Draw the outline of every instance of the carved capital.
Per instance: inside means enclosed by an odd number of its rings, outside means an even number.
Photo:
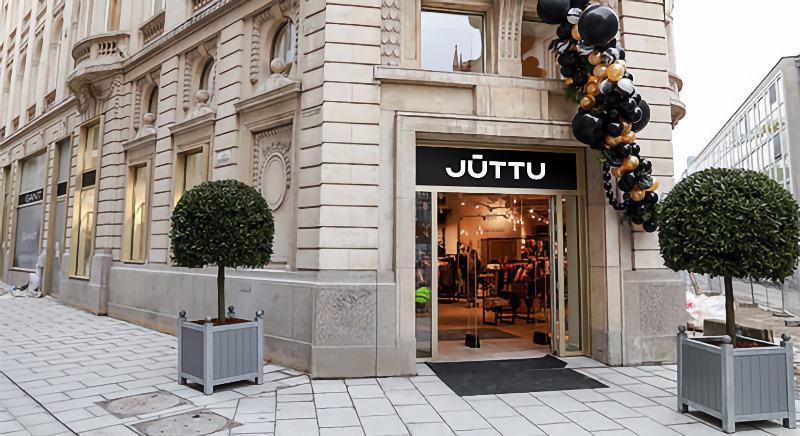
[[[499,35],[498,54],[501,59],[519,60],[521,55],[521,31],[523,15],[523,0],[495,0],[495,6],[497,11]]]
[[[185,58],[185,63],[183,83],[183,107],[184,111],[188,111],[190,107],[191,80],[195,62],[201,58],[201,56],[198,50],[194,49],[186,53]]]
[[[273,17],[273,16],[269,9],[253,17],[253,23],[251,49],[250,82],[254,85],[258,82],[260,73],[262,33],[262,27],[264,23]]]

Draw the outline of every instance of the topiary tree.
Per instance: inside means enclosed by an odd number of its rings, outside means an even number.
[[[170,233],[173,263],[178,266],[190,268],[201,268],[211,264],[218,267],[217,285],[218,291],[218,316],[217,321],[221,324],[225,322],[225,268],[258,268],[267,265],[271,259],[274,233],[274,223],[273,216],[263,196],[252,187],[235,180],[205,182],[195,187],[183,195],[172,214],[172,227]]]
[[[661,253],[667,267],[675,271],[685,270],[690,272],[724,277],[726,297],[726,331],[731,338],[736,338],[736,329],[732,278],[763,280],[781,283],[795,272],[800,252],[800,208],[791,193],[762,173],[738,169],[709,169],[691,175],[678,183],[662,204],[659,214]]]

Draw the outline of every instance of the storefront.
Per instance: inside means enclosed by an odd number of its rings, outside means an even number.
[[[588,288],[585,185],[584,180],[584,150],[573,148],[533,146],[509,148],[478,146],[420,146],[416,150],[415,297],[417,360],[450,361],[530,357],[551,353],[561,356],[585,355],[589,349],[587,292]]]

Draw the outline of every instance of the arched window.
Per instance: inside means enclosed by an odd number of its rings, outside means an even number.
[[[92,27],[94,6],[94,0],[85,0],[82,4],[81,8],[83,12],[83,37],[91,35],[92,31]]]
[[[150,94],[148,101],[147,108],[147,112],[152,114],[157,115],[158,108],[159,94],[159,90],[158,86],[154,86]]]
[[[17,65],[17,71],[16,76],[17,80],[15,85],[15,89],[11,90],[14,96],[11,108],[11,116],[12,120],[20,115],[21,100],[21,96],[23,88],[23,83],[26,69],[27,65],[27,57],[23,55],[22,59],[20,61]]]
[[[28,84],[26,107],[26,110],[36,103],[36,99],[38,80],[32,79],[39,77],[41,70],[43,46],[43,41],[40,37],[35,44],[35,48],[32,60],[32,67]]]
[[[120,26],[121,12],[121,0],[106,0],[106,26],[105,30],[108,32],[119,30]]]
[[[50,63],[47,74],[48,74],[47,81],[47,93],[55,89],[57,84],[58,76],[60,70],[62,46],[63,30],[63,20],[60,19],[55,23],[50,46]]]
[[[283,24],[276,34],[275,38],[272,45],[272,57],[270,60],[278,58],[282,59],[286,62],[287,66],[291,66],[295,58],[295,51],[296,29],[294,23],[288,21]]]
[[[202,72],[200,78],[200,89],[203,89],[209,92],[209,94],[213,96],[214,90],[214,84],[216,71],[216,67],[215,63],[213,59],[208,59],[203,67]]]

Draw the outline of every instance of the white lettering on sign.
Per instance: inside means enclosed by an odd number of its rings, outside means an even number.
[[[532,180],[541,180],[545,177],[546,171],[546,163],[539,163],[539,172],[535,174],[535,164],[528,162],[519,162],[483,161],[483,155],[475,154],[469,161],[461,160],[459,171],[454,171],[451,167],[446,167],[447,174],[452,178],[462,178],[467,172],[473,179],[483,179],[489,172],[489,166],[494,168],[493,174],[495,179],[499,180],[502,178],[503,168],[509,167],[513,169],[514,180],[520,180],[520,169],[525,167],[527,176]],[[478,163],[480,171],[475,170],[475,162]]]

